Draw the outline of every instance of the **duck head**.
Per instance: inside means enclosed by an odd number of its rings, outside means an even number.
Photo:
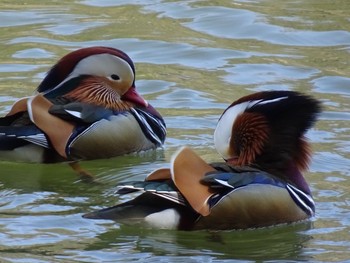
[[[214,133],[214,140],[215,146],[219,154],[229,163],[233,165],[244,166],[254,166],[265,171],[280,174],[285,174],[286,170],[295,169],[301,171],[307,168],[310,160],[310,149],[309,144],[304,136],[307,130],[312,126],[321,110],[320,102],[310,97],[297,92],[289,91],[265,91],[245,96],[234,102],[226,109],[220,118]]]
[[[135,81],[135,68],[133,63],[129,56],[120,50],[114,48],[97,46],[95,47],[84,48],[71,52],[59,60],[51,69],[38,87],[36,91],[44,93],[46,98],[51,99],[63,98],[69,100],[90,103],[112,109],[119,109],[128,108],[134,105],[146,107],[149,104],[136,92]]]

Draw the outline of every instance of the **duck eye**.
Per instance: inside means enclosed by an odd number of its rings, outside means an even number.
[[[111,77],[111,79],[115,80],[119,80],[120,78],[118,75],[114,74],[113,74],[109,77]]]

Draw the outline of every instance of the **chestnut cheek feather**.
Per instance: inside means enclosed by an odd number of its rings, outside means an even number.
[[[311,149],[309,144],[307,140],[303,135],[301,138],[299,138],[297,145],[298,148],[296,152],[296,156],[293,156],[295,161],[298,168],[302,171],[308,168],[308,164],[310,163],[311,153]]]
[[[112,88],[109,82],[102,78],[98,77],[92,77],[83,80],[78,87],[73,90],[65,95],[65,97],[82,102],[89,103],[100,106],[110,109],[115,110],[126,110],[130,108],[131,104],[127,102],[121,100],[121,97],[117,90]]]
[[[232,161],[235,165],[240,165],[240,166],[252,164],[256,160],[257,155],[261,154],[264,146],[268,139],[269,131],[268,123],[263,115],[256,113],[244,113],[238,116],[232,128],[232,134],[230,142],[230,156],[233,156]]]
[[[238,157],[234,157],[226,159],[225,158],[226,163],[230,164],[234,166],[237,166],[238,164]]]

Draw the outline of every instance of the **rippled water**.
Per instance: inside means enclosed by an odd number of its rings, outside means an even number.
[[[0,14],[0,113],[4,114],[17,98],[31,94],[51,65],[60,57],[74,49],[95,45],[105,45],[119,48],[127,52],[136,63],[138,89],[165,117],[168,128],[168,136],[164,149],[138,156],[131,155],[105,160],[83,162],[84,167],[96,175],[100,184],[88,185],[78,181],[71,169],[64,164],[47,165],[0,162],[0,262],[204,262],[299,261],[322,262],[350,262],[350,91],[350,2],[342,0],[277,1],[261,0],[219,1],[111,0],[52,1],[45,4],[41,1],[25,1],[1,1]],[[128,179],[141,179],[150,171],[167,163],[171,154],[181,145],[190,145],[209,162],[220,159],[213,149],[212,133],[219,115],[230,102],[241,96],[258,90],[283,89],[306,92],[323,101],[324,111],[317,125],[307,134],[313,144],[314,156],[310,171],[306,175],[316,200],[317,216],[308,222],[257,230],[212,232],[208,231],[189,232],[137,229],[107,221],[92,221],[81,218],[82,213],[117,203],[118,198],[113,195],[116,183]]]

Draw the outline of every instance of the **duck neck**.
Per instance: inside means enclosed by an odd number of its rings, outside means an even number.
[[[301,190],[305,193],[307,194],[311,194],[311,192],[307,182],[306,181],[304,177],[298,168],[294,163],[291,163],[286,171],[286,173],[285,175],[288,180],[294,184],[297,188]]]

